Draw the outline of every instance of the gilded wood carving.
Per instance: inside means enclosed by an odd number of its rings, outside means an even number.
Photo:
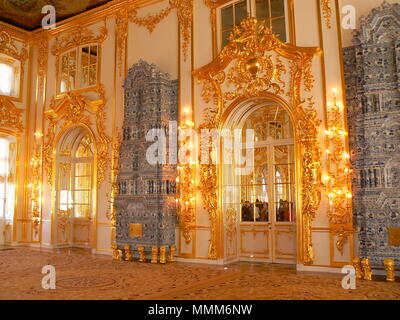
[[[304,264],[312,264],[314,257],[312,242],[311,226],[321,199],[321,153],[318,140],[318,128],[321,122],[317,117],[312,97],[305,99],[301,96],[303,91],[309,92],[313,87],[313,77],[311,71],[313,57],[321,51],[317,48],[310,48],[298,47],[281,42],[264,23],[254,18],[248,18],[243,20],[240,26],[235,28],[230,38],[230,42],[222,51],[216,59],[209,64],[195,71],[194,75],[203,83],[202,97],[206,103],[212,102],[213,106],[206,110],[201,128],[220,128],[223,123],[222,116],[228,105],[235,101],[259,96],[272,95],[279,97],[284,94],[289,98],[289,105],[294,118],[297,135],[297,142],[301,150],[301,156],[300,160],[302,169],[301,180],[301,212],[303,232],[302,243],[303,247],[302,258]],[[215,164],[200,164],[200,186],[205,208],[209,212],[211,235],[209,251],[209,258],[217,258],[218,217],[220,213],[218,209],[218,170]],[[287,70],[281,59],[285,59],[291,69]],[[288,72],[289,76],[285,83],[282,77]]]
[[[81,124],[91,129],[96,140],[97,152],[97,181],[99,185],[105,180],[105,172],[108,166],[109,159],[108,152],[110,139],[106,134],[104,126],[105,118],[104,108],[105,104],[104,91],[102,86],[97,89],[101,100],[95,101],[91,101],[83,96],[72,93],[68,93],[59,99],[52,98],[48,111],[46,111],[46,117],[48,121],[48,126],[45,143],[43,148],[44,158],[43,160],[47,175],[47,182],[52,185],[54,176],[53,167],[55,144],[56,138],[60,132],[63,132],[72,126]]]

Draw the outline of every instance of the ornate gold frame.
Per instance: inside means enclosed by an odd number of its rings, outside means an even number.
[[[239,104],[251,98],[258,97],[265,97],[285,107],[291,116],[296,131],[297,161],[301,163],[298,177],[300,187],[298,201],[298,247],[300,248],[299,263],[312,264],[314,257],[312,242],[312,223],[321,200],[321,154],[318,138],[318,128],[322,122],[317,117],[312,96],[306,99],[301,96],[303,91],[310,92],[313,87],[313,77],[311,71],[313,57],[322,51],[318,48],[298,47],[282,42],[274,36],[264,22],[260,22],[253,18],[248,18],[242,22],[240,27],[236,27],[231,36],[231,41],[222,51],[216,59],[209,64],[195,71],[194,75],[203,83],[202,97],[206,103],[213,102],[213,106],[205,110],[204,121],[200,127],[209,129],[214,128],[221,129],[228,114]],[[223,234],[223,224],[220,199],[221,191],[219,180],[221,168],[214,164],[200,164],[200,190],[202,194],[204,205],[210,216],[211,239],[208,255],[210,259],[222,258],[223,252],[222,239],[217,236]],[[285,65],[280,59],[285,59],[290,67],[290,78],[285,82],[281,76],[286,73]],[[284,93],[288,97],[288,101],[281,97]],[[286,84],[289,84],[289,91],[285,92]],[[232,91],[227,90],[232,87]]]
[[[56,57],[56,65],[55,66],[56,70],[55,85],[57,97],[62,97],[65,93],[59,93],[60,61],[60,56],[64,53],[70,50],[75,49],[81,46],[91,44],[98,44],[98,49],[97,76],[97,85],[91,87],[71,90],[76,93],[81,93],[91,91],[95,91],[99,86],[101,79],[101,66],[102,44],[107,38],[108,32],[105,21],[103,25],[96,36],[95,32],[87,27],[80,27],[66,34],[61,37],[56,37],[55,42],[51,50],[52,54]]]
[[[13,231],[13,240],[16,241],[16,228],[18,203],[19,199],[18,198],[19,190],[20,170],[19,166],[21,150],[21,135],[24,129],[24,127],[21,119],[23,111],[25,110],[15,107],[8,97],[0,96],[0,136],[3,134],[7,136],[14,136],[16,139],[16,163],[17,161],[16,169],[16,173],[15,182],[16,182],[14,194],[15,194],[14,208]]]
[[[108,167],[109,159],[109,144],[111,140],[106,134],[104,125],[105,121],[105,116],[104,109],[106,101],[104,95],[104,91],[101,86],[98,92],[100,100],[92,101],[83,96],[72,93],[68,93],[57,99],[52,99],[49,109],[45,113],[48,122],[48,126],[45,143],[43,149],[43,160],[44,166],[47,176],[47,181],[53,192],[55,188],[56,153],[59,140],[65,132],[74,127],[81,126],[87,129],[92,136],[96,147],[94,159],[94,165],[96,169],[94,172],[95,181],[94,190],[96,191],[105,179],[105,173]],[[51,242],[54,243],[54,225],[55,203],[55,197],[52,197],[52,233]],[[93,209],[95,217],[97,217],[97,209],[95,205]],[[93,243],[95,246],[95,241],[93,237]],[[96,224],[96,219],[92,222]]]
[[[26,47],[26,43],[20,40],[16,41],[16,38],[11,34],[6,31],[7,30],[4,26],[0,25],[0,52],[17,60],[20,62],[20,81],[19,88],[18,97],[7,96],[1,95],[0,96],[13,101],[22,102],[22,97],[24,80],[25,66],[25,62],[28,58],[28,52]],[[22,46],[19,50],[16,43],[17,42],[21,42]]]

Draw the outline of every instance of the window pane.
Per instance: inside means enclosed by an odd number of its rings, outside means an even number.
[[[256,221],[262,222],[266,222],[269,221],[269,207],[268,202],[266,202],[260,201],[255,204],[255,217]]]
[[[79,204],[89,204],[90,202],[90,191],[75,191],[74,194],[74,203]]]
[[[61,71],[60,88],[59,88],[61,93],[63,92],[67,92],[75,89],[76,70],[77,62],[76,56],[76,52],[75,50],[62,55],[61,60]]]
[[[272,20],[272,30],[273,32],[281,41],[286,42],[287,38],[286,37],[286,28],[285,19],[283,18],[278,18],[280,19],[276,19]]]
[[[233,30],[226,30],[228,31],[223,31],[222,34],[222,48],[226,46],[230,41],[229,38],[232,31]]]
[[[234,7],[231,6],[221,9],[221,22],[222,30],[231,29],[233,28],[233,8]]]
[[[270,15],[269,11],[269,7],[268,0],[257,0],[256,3],[256,15],[257,19],[262,20],[269,19]]]
[[[98,50],[97,46],[86,46],[81,48],[80,53],[81,57],[80,64],[80,87],[83,88],[96,85],[97,81],[97,66]]]
[[[242,1],[242,2],[235,4],[235,25],[240,25],[241,21],[246,18],[247,18],[247,3],[246,1]]]
[[[5,64],[1,63],[0,66],[0,94],[7,95],[11,95],[12,88],[13,86],[13,70],[12,66]]]
[[[82,190],[82,189],[86,189],[86,190],[91,188],[91,181],[90,177],[76,177],[75,180],[75,189]]]
[[[87,176],[91,175],[91,168],[90,163],[76,163],[75,176]]]
[[[90,206],[88,205],[75,205],[74,208],[75,213],[75,217],[89,217],[90,215]]]
[[[271,11],[272,15],[271,16],[272,18],[276,17],[280,17],[285,15],[285,13],[284,0],[270,0],[271,4]]]
[[[245,222],[253,222],[254,220],[254,207],[251,203],[247,201],[248,202],[243,203],[241,207],[241,213],[242,221]]]

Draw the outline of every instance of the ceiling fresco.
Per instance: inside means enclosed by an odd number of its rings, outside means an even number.
[[[57,22],[109,2],[111,0],[0,0],[0,20],[24,29],[30,31],[40,28],[42,19],[45,15],[41,13],[42,9],[45,5],[51,5],[56,8]]]

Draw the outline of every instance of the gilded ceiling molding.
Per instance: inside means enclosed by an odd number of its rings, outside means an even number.
[[[23,124],[21,119],[22,117],[22,113],[25,111],[16,107],[10,100],[3,96],[0,96],[0,127],[4,127],[8,129],[19,134],[24,130]]]
[[[328,29],[331,29],[331,21],[332,13],[331,0],[321,0],[321,7],[322,11],[325,21],[325,23]]]
[[[47,181],[49,185],[53,185],[53,180],[54,174],[53,169],[55,144],[55,140],[59,133],[62,132],[75,125],[83,125],[91,129],[94,134],[96,146],[97,158],[97,182],[99,186],[104,180],[109,161],[108,150],[110,139],[106,134],[104,125],[105,119],[104,107],[106,102],[105,97],[104,90],[101,85],[98,89],[100,100],[92,101],[80,95],[71,92],[65,94],[59,99],[52,98],[49,108],[45,113],[46,118],[49,122],[46,135],[46,139],[43,150],[43,160],[47,175]]]
[[[88,27],[84,27],[78,26],[73,30],[60,36],[56,36],[55,41],[52,47],[52,55],[57,56],[64,52],[82,45],[93,43],[103,43],[106,39],[108,35],[108,32],[105,21],[103,26],[101,27],[98,34],[96,35],[93,30],[89,29]]]
[[[124,59],[126,52],[126,48],[128,32],[128,25],[129,11],[127,8],[123,8],[117,12],[116,17],[115,25],[117,52],[117,64],[120,76],[122,73],[124,63]]]
[[[284,101],[280,96],[285,93],[290,99],[288,106],[294,117],[294,125],[296,129],[296,143],[300,146],[301,152],[300,160],[302,168],[302,175],[299,182],[301,189],[302,245],[302,262],[309,265],[313,263],[314,255],[311,229],[313,220],[321,200],[321,153],[318,140],[318,128],[321,123],[317,116],[312,97],[306,99],[302,97],[303,88],[308,93],[313,87],[313,76],[311,70],[313,57],[321,52],[319,48],[303,47],[298,47],[280,41],[263,22],[259,22],[254,18],[248,18],[242,21],[240,27],[236,27],[231,35],[230,42],[221,52],[217,58],[209,64],[195,71],[194,75],[203,83],[202,97],[206,103],[213,102],[213,106],[206,110],[201,128],[208,129],[216,128],[220,129],[223,123],[223,114],[228,105],[254,97],[271,96]],[[218,215],[223,213],[218,212],[218,167],[213,164],[200,164],[201,191],[205,208],[208,212],[210,217],[211,233],[209,252],[209,258],[217,258],[218,220]],[[281,59],[285,59],[290,68],[290,80],[282,81],[282,75],[288,73]]]

